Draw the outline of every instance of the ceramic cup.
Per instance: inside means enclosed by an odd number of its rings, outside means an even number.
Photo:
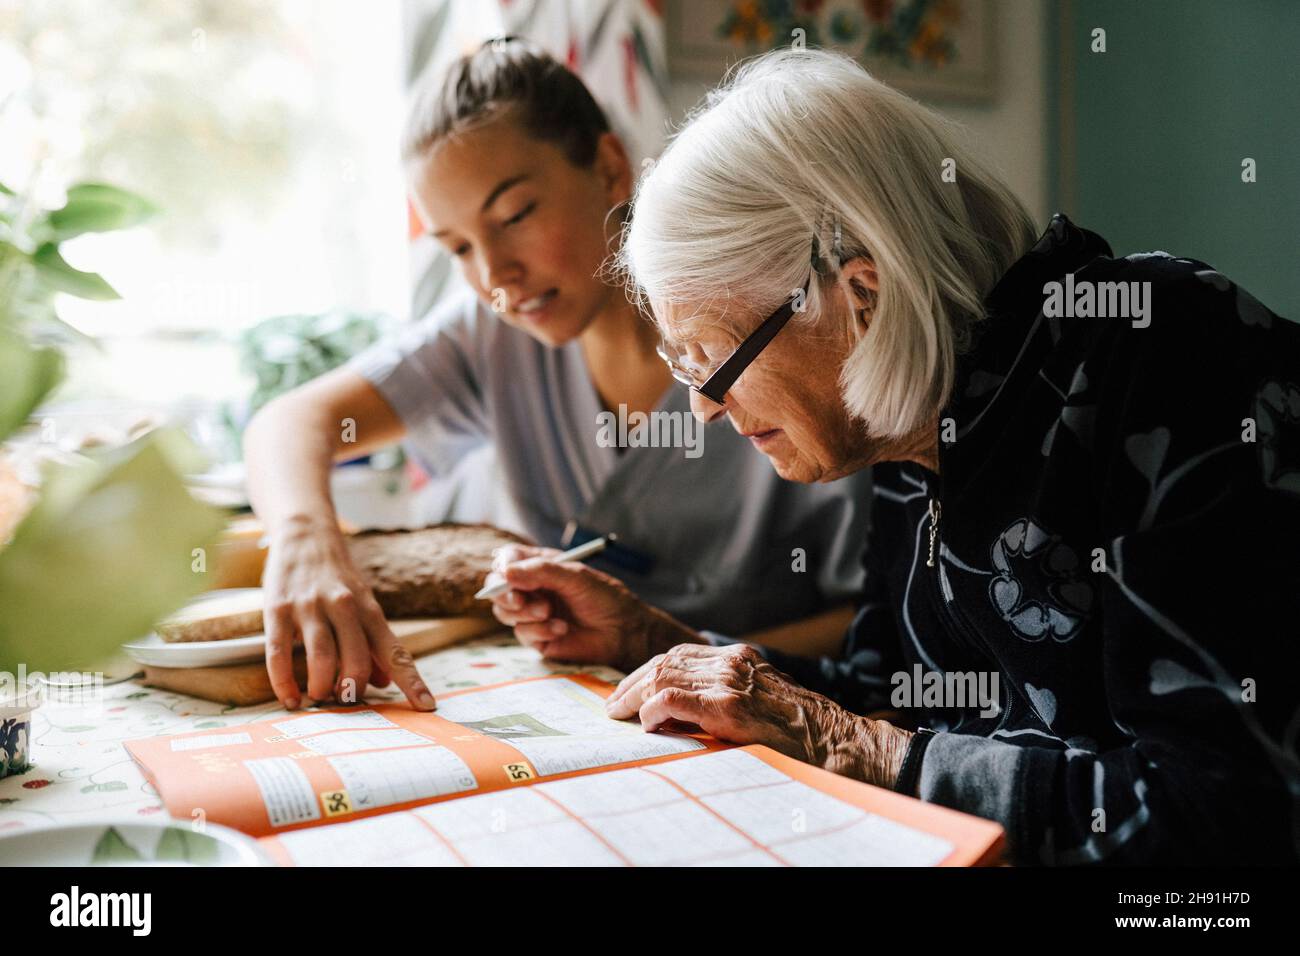
[[[0,687],[0,778],[26,770],[32,765],[30,747],[32,723],[32,713],[41,703],[40,688],[27,685],[20,685],[16,687]]]

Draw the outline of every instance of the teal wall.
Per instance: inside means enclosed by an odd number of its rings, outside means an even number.
[[[1053,205],[1080,224],[1103,234],[1118,254],[1159,249],[1208,261],[1279,313],[1300,321],[1300,0],[1072,0],[1057,7],[1056,36],[1048,36],[1050,98],[1049,147],[1065,151],[1048,159],[1054,174]],[[1248,185],[1240,180],[1243,157],[1256,159],[1258,181]],[[1091,53],[1091,30],[1106,29],[1107,53]]]

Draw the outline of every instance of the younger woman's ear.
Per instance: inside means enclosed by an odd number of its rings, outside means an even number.
[[[633,178],[630,160],[623,144],[619,137],[610,131],[599,136],[594,164],[595,170],[612,208],[626,202],[631,198]]]

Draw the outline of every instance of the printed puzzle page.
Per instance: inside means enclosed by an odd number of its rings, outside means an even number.
[[[432,715],[395,704],[305,713],[244,726],[130,741],[126,746],[157,787],[171,815],[180,819],[204,819],[262,837],[265,849],[283,865],[789,865],[971,865],[995,860],[1003,840],[1000,826],[813,768],[761,746],[732,749],[705,735],[646,734],[638,724],[609,720],[602,705],[613,686],[584,675],[537,678],[442,695]]]
[[[583,775],[352,822],[265,838],[261,843],[283,865],[335,865],[344,858],[352,865],[468,866],[535,865],[602,866],[784,866],[958,866],[992,861],[1001,845],[1001,828],[993,824],[816,770],[762,747],[750,747],[590,775]]]
[[[173,817],[219,822],[256,836],[378,814],[469,794],[510,788],[571,774],[676,757],[724,747],[710,737],[644,733],[638,724],[609,720],[602,705],[613,686],[583,675],[538,678],[441,695],[436,713],[422,713],[394,704],[298,714],[242,727],[129,741],[127,749],[153,781]]]

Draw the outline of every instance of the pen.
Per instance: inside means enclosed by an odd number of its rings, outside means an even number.
[[[597,538],[564,552],[552,559],[556,562],[573,561],[581,561],[602,551],[610,543],[616,540],[616,535],[611,533],[601,537]],[[475,596],[475,600],[490,599],[500,595],[510,589],[510,585],[504,581],[489,586],[485,585]]]

